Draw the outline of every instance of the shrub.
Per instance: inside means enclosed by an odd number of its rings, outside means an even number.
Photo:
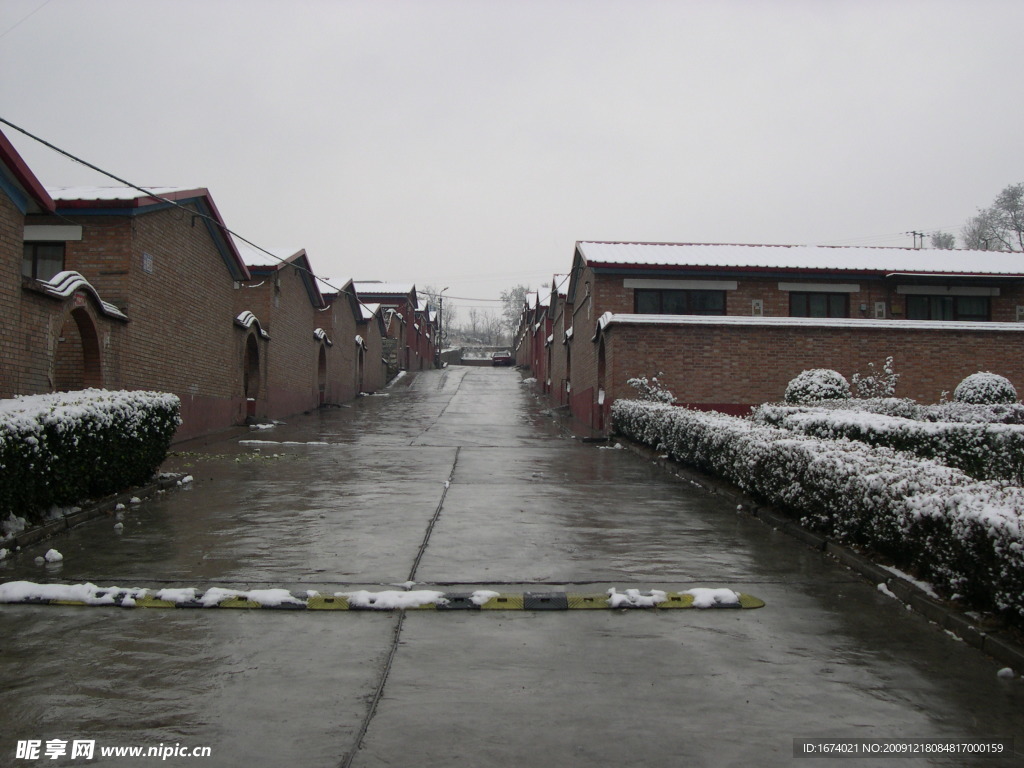
[[[1024,485],[1024,425],[977,422],[959,422],[943,423],[855,410],[762,405],[751,414],[754,421],[825,439],[844,438],[912,453],[921,458],[932,459],[961,470],[975,478],[1004,480]]]
[[[851,381],[858,398],[889,398],[893,397],[900,375],[894,372],[893,356],[888,356],[884,362],[881,373],[876,372],[874,363],[867,363],[870,373],[863,376],[859,373],[854,374]]]
[[[823,400],[832,400],[849,399],[851,395],[849,383],[844,376],[836,371],[829,369],[813,369],[803,371],[789,382],[785,394],[785,402],[790,403],[805,403]]]
[[[112,493],[146,482],[164,459],[174,433],[179,423],[180,400],[173,395],[151,392],[117,392],[94,390],[34,396],[0,401],[0,519],[13,514],[37,523],[51,506],[65,506]]]
[[[619,399],[612,406],[613,426],[626,436],[668,452],[671,458],[717,474],[759,499],[799,515],[802,522],[841,542],[868,547],[892,559],[897,566],[917,573],[949,596],[957,595],[976,608],[1001,611],[1020,624],[1024,618],[1024,489],[990,481],[978,481],[955,469],[886,448],[873,447],[856,441],[817,439],[734,417]]]
[[[672,404],[676,402],[676,398],[671,391],[663,387],[656,376],[649,379],[645,376],[627,379],[627,384],[636,390],[638,399],[644,401],[668,404]]]
[[[957,386],[954,392],[954,402],[984,405],[1003,404],[1012,404],[1018,402],[1017,393],[1011,382],[1004,377],[988,372],[978,372],[967,377]]]

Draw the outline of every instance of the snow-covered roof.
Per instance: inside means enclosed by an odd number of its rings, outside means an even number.
[[[47,191],[54,200],[126,201],[149,197],[156,195],[173,199],[177,195],[188,192],[205,194],[206,190],[198,187],[162,186],[142,187],[152,194],[146,194],[132,187],[122,186],[73,186],[71,187],[46,187]]]
[[[302,252],[301,248],[290,247],[282,248],[265,248],[268,253],[233,237],[234,243],[246,265],[252,267],[281,266],[284,262]]]
[[[396,295],[405,296],[411,293],[416,289],[413,283],[386,282],[364,281],[356,281],[353,285],[357,293],[375,295]]]
[[[1024,265],[1020,254],[1002,252],[928,249],[814,246],[642,243],[579,241],[576,248],[591,266],[657,267],[796,270],[869,272],[882,274],[909,273],[922,275],[931,274],[1024,276]]]
[[[378,303],[360,303],[359,305],[362,318],[365,321],[372,319],[379,311],[381,305]]]

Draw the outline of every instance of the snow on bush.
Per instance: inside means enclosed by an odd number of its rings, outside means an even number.
[[[912,453],[921,458],[932,459],[961,470],[975,478],[1011,481],[1018,485],[1024,485],[1024,425],[977,422],[941,423],[855,410],[781,406],[768,404],[758,407],[751,416],[755,422],[779,427],[819,438],[832,439],[845,438]]]
[[[676,402],[676,398],[673,393],[662,385],[656,375],[649,379],[645,376],[627,379],[627,384],[637,391],[637,398],[643,401],[654,402],[668,404],[672,404]]]
[[[668,453],[673,459],[719,475],[755,497],[799,515],[802,523],[840,542],[867,547],[892,559],[898,568],[912,570],[950,596],[955,595],[976,608],[1000,611],[1020,622],[1024,617],[1024,489],[990,481],[977,481],[958,470],[900,452],[854,441],[818,439],[740,418],[630,400],[617,400],[612,407],[613,426],[626,436]]]
[[[949,402],[934,404],[919,404],[912,400],[900,398],[877,398],[863,399],[858,398],[847,400],[819,401],[812,404],[815,409],[844,410],[873,413],[922,421],[943,422],[980,422],[1014,424],[1024,424],[1024,406],[1018,403],[985,405],[956,402]]]
[[[866,376],[856,372],[851,379],[852,388],[856,391],[858,398],[888,398],[894,395],[900,374],[895,373],[893,357],[889,356],[884,361],[881,374],[876,371],[874,363],[868,363],[869,372]]]
[[[836,371],[829,369],[811,369],[802,372],[789,382],[784,398],[787,403],[805,403],[823,400],[838,400],[850,398],[851,394],[850,385],[844,376]]]
[[[957,386],[954,392],[954,401],[958,402],[984,405],[1017,403],[1018,399],[1016,390],[1010,381],[1002,376],[988,372],[978,372],[967,377]]]
[[[0,401],[0,518],[24,517],[30,522],[40,522],[46,510],[54,506],[63,507],[84,499],[107,495],[147,481],[163,460],[179,422],[180,401],[176,396],[166,393],[89,390],[32,396]]]

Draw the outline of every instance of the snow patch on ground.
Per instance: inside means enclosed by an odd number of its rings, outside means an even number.
[[[694,599],[693,606],[697,608],[709,608],[715,605],[732,605],[739,604],[740,600],[740,594],[730,589],[723,588],[719,589],[701,588],[696,588],[680,593],[683,594],[692,595]]]
[[[658,604],[667,600],[667,593],[660,590],[652,590],[646,595],[638,589],[626,589],[624,593],[620,593],[613,587],[607,591],[609,605],[613,608],[633,608],[654,607]]]
[[[430,604],[447,604],[443,592],[431,590],[420,590],[406,591],[388,590],[377,592],[371,592],[363,590],[352,592],[343,592],[335,593],[335,597],[346,597],[351,607],[367,608],[385,610],[415,608]]]
[[[901,571],[894,567],[888,566],[880,566],[884,569],[892,573],[900,578],[913,584],[933,598],[938,599],[939,597],[935,591],[931,584],[917,579]]]

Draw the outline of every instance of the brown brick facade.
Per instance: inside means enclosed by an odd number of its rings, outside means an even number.
[[[793,270],[767,275],[735,269],[672,271],[664,264],[615,268],[589,265],[577,252],[569,298],[574,303],[561,312],[571,311],[574,330],[564,360],[570,393],[567,398],[574,416],[597,429],[606,428],[610,405],[616,398],[636,395],[625,381],[634,377],[655,375],[685,404],[742,413],[757,403],[781,400],[788,382],[804,369],[830,367],[847,376],[870,373],[869,362],[879,368],[889,355],[901,376],[896,395],[933,403],[971,373],[986,369],[1007,377],[1024,393],[1024,323],[1016,324],[1024,304],[1024,283],[1019,275],[1005,274],[951,276],[878,272],[858,275]],[[637,289],[699,287],[705,284],[724,290],[726,321],[707,316],[667,317],[637,314]],[[907,321],[907,299],[917,295],[988,295],[989,322]],[[838,320],[791,318],[791,295],[821,292],[843,295],[846,314]],[[561,356],[556,346],[551,355],[552,398],[563,403],[559,382]],[[553,311],[554,345],[562,341],[557,305]],[[612,313],[612,322],[602,329],[598,320],[606,313]]]

